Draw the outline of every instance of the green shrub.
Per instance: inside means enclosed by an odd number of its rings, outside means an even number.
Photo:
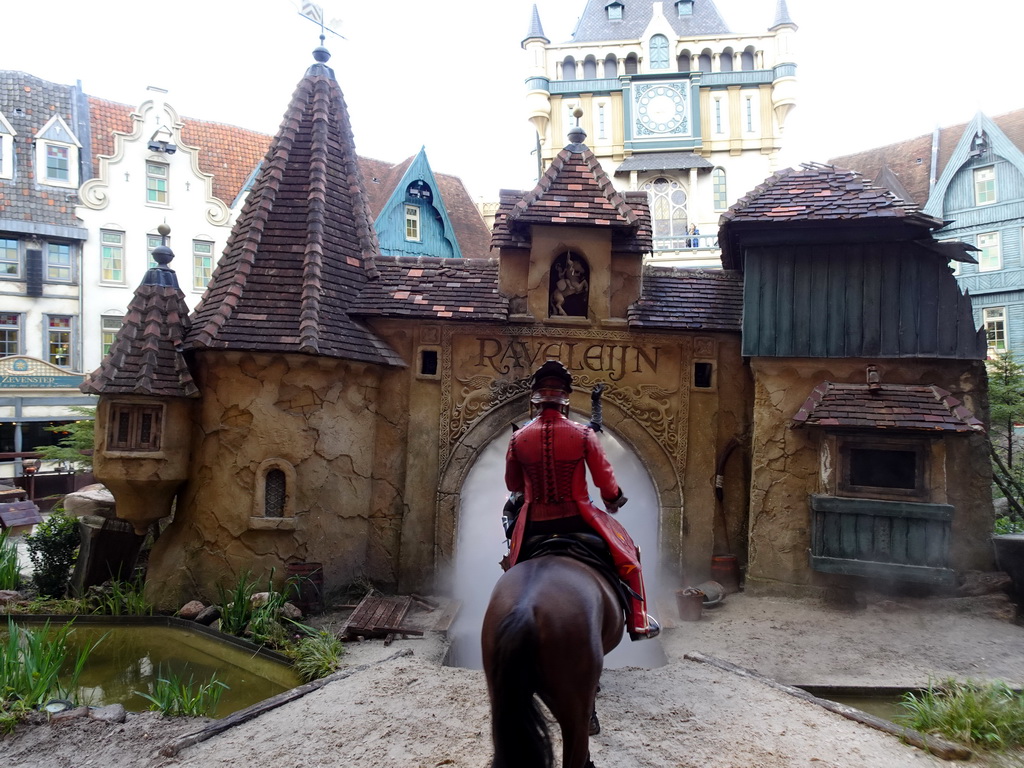
[[[241,636],[251,620],[253,611],[252,602],[252,596],[257,588],[257,582],[249,580],[250,572],[246,571],[240,575],[233,588],[229,592],[223,585],[218,584],[218,590],[221,614],[220,619],[220,630],[225,633]]]
[[[166,715],[175,716],[213,717],[223,692],[229,686],[218,680],[214,674],[208,683],[196,683],[192,674],[186,682],[180,675],[170,672],[165,676],[159,676],[154,686],[152,695],[135,690],[135,693],[150,702],[149,709]]]
[[[80,540],[80,534],[77,519],[66,515],[61,507],[57,507],[44,521],[36,526],[34,533],[26,537],[26,544],[33,567],[33,581],[40,594],[47,597],[63,597],[67,589]]]
[[[68,462],[78,473],[91,471],[92,463],[91,455],[94,448],[94,429],[96,408],[75,406],[69,409],[86,418],[67,424],[62,424],[44,428],[50,432],[63,435],[58,441],[57,445],[39,446],[33,449],[43,460]]]
[[[332,633],[328,631],[319,631],[309,636],[302,638],[289,653],[293,660],[295,668],[304,681],[311,681],[331,674],[340,668],[344,649],[342,642]]]
[[[0,590],[18,590],[21,581],[19,558],[16,543],[9,538],[9,531],[4,530],[0,532]]]
[[[135,616],[153,615],[153,606],[145,599],[142,583],[112,580],[101,586],[89,587],[88,602],[93,613],[99,615],[120,616],[124,615]]]
[[[1020,533],[1024,533],[1024,521],[1014,517],[1008,516],[1003,516],[995,519],[994,533],[998,535]]]
[[[936,733],[967,745],[992,750],[1014,749],[1024,746],[1024,696],[1003,683],[948,680],[938,685],[931,685],[919,695],[908,693],[900,704],[905,713],[898,719],[903,724],[923,732]]]

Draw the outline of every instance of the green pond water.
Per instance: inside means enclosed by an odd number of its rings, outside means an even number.
[[[91,645],[105,635],[101,643],[91,654],[80,678],[76,698],[78,702],[95,706],[121,703],[129,711],[146,711],[150,703],[134,691],[152,693],[155,680],[172,672],[186,682],[191,675],[197,683],[206,683],[214,676],[229,687],[223,691],[215,716],[220,718],[299,685],[303,682],[289,665],[187,627],[159,625],[133,625],[81,623],[76,621],[70,639],[74,657],[80,647]],[[23,625],[37,630],[43,625],[32,622]]]

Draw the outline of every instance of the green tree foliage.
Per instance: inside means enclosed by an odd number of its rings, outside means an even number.
[[[80,542],[80,534],[77,519],[66,515],[62,507],[56,507],[52,513],[36,526],[33,533],[25,537],[28,554],[33,566],[32,579],[41,596],[59,598],[64,596],[69,582]]]
[[[92,462],[91,458],[94,447],[94,428],[95,408],[87,407],[71,407],[72,411],[85,418],[71,423],[45,428],[49,431],[60,434],[64,433],[57,445],[36,447],[33,450],[41,455],[44,460],[66,462],[80,472],[87,472],[91,470]]]
[[[1016,433],[1015,425],[1024,423],[1024,366],[1016,361],[1012,353],[1005,353],[988,362],[989,405],[991,426],[990,431],[994,478],[999,490],[1008,501],[1011,522],[1024,523],[1024,455],[1020,438]]]

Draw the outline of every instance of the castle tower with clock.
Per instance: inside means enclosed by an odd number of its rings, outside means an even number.
[[[653,261],[674,265],[720,267],[717,231],[720,214],[775,170],[786,117],[795,104],[795,65],[791,39],[797,27],[790,17],[785,0],[764,0],[766,19],[742,19],[744,25],[762,30],[739,34],[731,30],[712,0],[588,0],[569,42],[553,43],[545,36],[536,5],[522,46],[528,54],[527,112],[538,133],[541,170],[545,170],[562,147],[563,138],[577,122],[587,134],[587,142],[617,189],[648,192],[654,227]]]

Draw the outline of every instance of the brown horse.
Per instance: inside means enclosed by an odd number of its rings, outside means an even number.
[[[483,662],[490,697],[494,751],[493,768],[549,768],[554,764],[549,729],[535,696],[542,700],[560,726],[563,745],[562,768],[585,768],[593,765],[589,757],[590,723],[605,655],[620,643],[624,628],[623,610],[611,584],[592,567],[566,556],[548,555],[520,562],[503,574],[495,586],[483,621],[482,638]]]

